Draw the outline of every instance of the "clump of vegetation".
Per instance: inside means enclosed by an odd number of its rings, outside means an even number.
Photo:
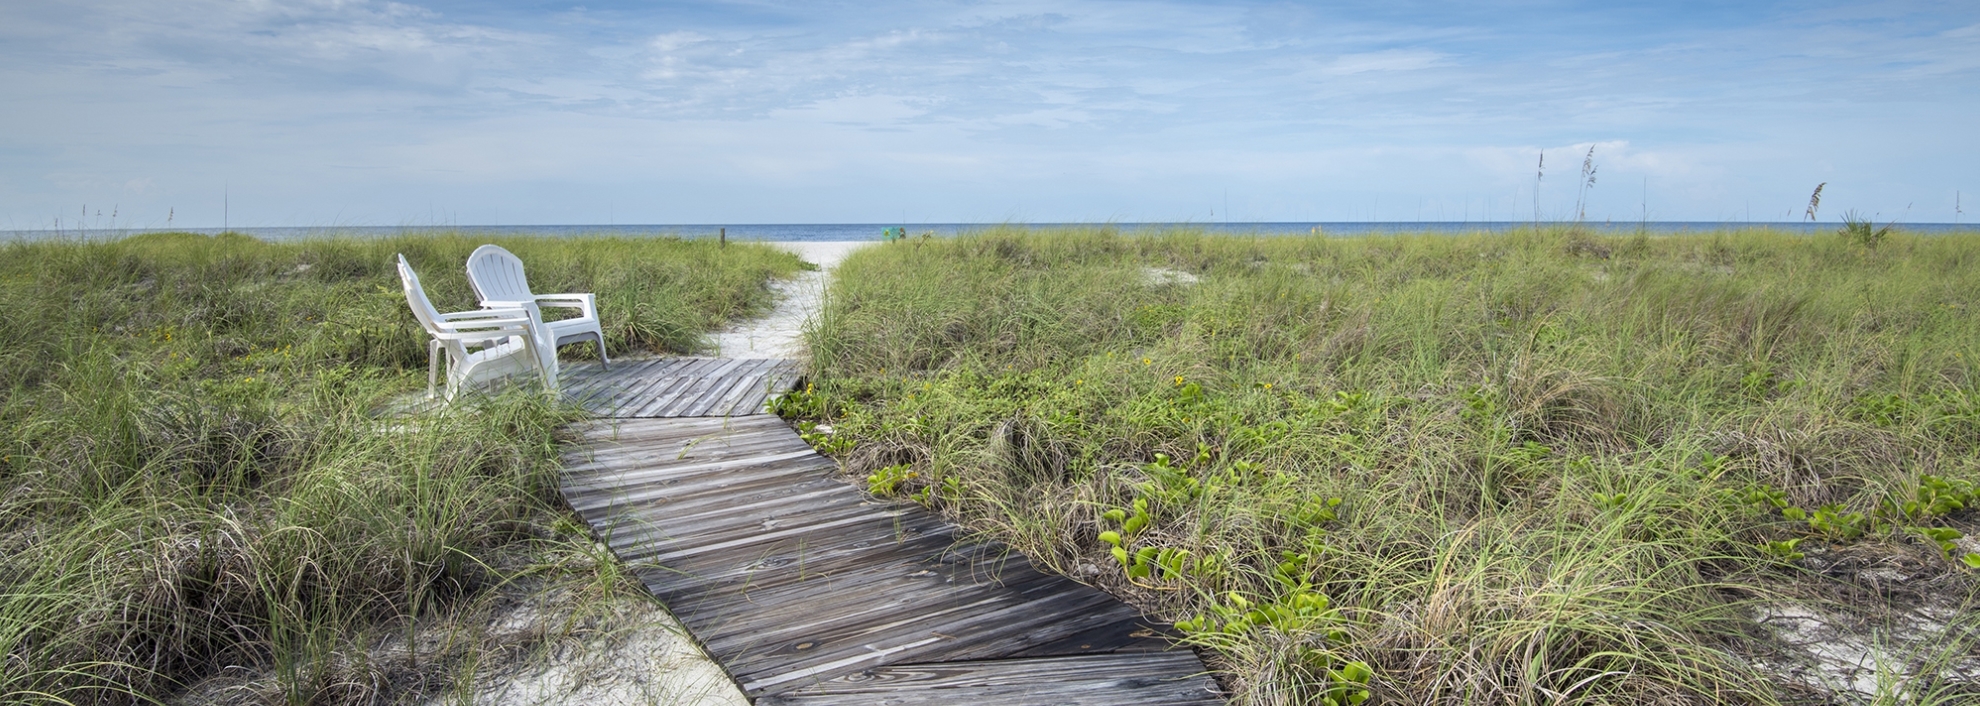
[[[1783,703],[1804,687],[1759,666],[1778,647],[1754,618],[1757,605],[1792,600],[1882,617],[1916,602],[1971,616],[1978,581],[1958,542],[1973,530],[1972,493],[1980,468],[1980,236],[1882,234],[1872,251],[1848,239],[1751,230],[1656,238],[1595,236],[1572,228],[1461,236],[1242,238],[1192,232],[999,228],[951,239],[865,249],[843,262],[809,338],[815,387],[788,398],[786,412],[832,429],[831,441],[872,490],[930,504],[1066,573],[1091,578],[1175,624],[1184,641],[1208,649],[1242,703]],[[1970,698],[1972,690],[1893,661],[1885,680],[1913,700]],[[1842,568],[1863,555],[1903,562],[1916,589],[1860,583]],[[1970,619],[1947,630],[1957,660],[1975,657]]]
[[[1844,225],[1838,233],[1851,242],[1864,247],[1874,249],[1886,239],[1894,226],[1890,224],[1877,228],[1873,222],[1852,210],[1846,212],[1843,217]]]
[[[481,239],[460,232],[375,240],[329,239],[277,244],[232,234],[160,233],[111,242],[13,242],[0,247],[0,703],[140,703],[168,699],[209,680],[261,675],[238,698],[293,703],[370,703],[433,693],[472,669],[471,647],[403,640],[398,658],[381,659],[376,646],[525,572],[590,565],[615,582],[610,562],[570,561],[594,551],[556,492],[556,431],[573,413],[526,387],[414,418],[378,417],[386,401],[425,387],[425,337],[409,312],[391,258],[402,251],[420,271],[436,304],[454,311],[473,307],[461,263]],[[543,291],[596,291],[612,353],[694,350],[703,330],[770,305],[767,279],[796,271],[796,258],[767,248],[669,240],[494,238],[529,263],[531,281]]]

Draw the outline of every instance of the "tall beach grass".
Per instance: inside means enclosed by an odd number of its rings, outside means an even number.
[[[471,233],[441,233],[376,240],[324,239],[275,244],[241,236],[162,233],[109,242],[17,242],[0,245],[0,573],[0,703],[139,703],[170,700],[215,680],[242,685],[227,699],[242,702],[363,703],[403,701],[444,692],[469,653],[407,639],[389,660],[377,649],[428,616],[443,615],[515,575],[558,564],[594,566],[609,583],[613,567],[565,560],[591,549],[555,491],[557,431],[573,412],[525,387],[477,397],[444,412],[403,419],[376,416],[386,401],[425,387],[425,337],[410,314],[391,263],[404,252],[443,310],[473,308],[461,265],[480,240]],[[596,291],[611,353],[694,352],[704,331],[770,306],[769,280],[796,272],[797,258],[770,248],[673,240],[493,238],[527,262],[537,291]]]
[[[875,490],[927,503],[1063,572],[1107,587],[1177,626],[1182,641],[1206,649],[1241,703],[1307,705],[1369,693],[1383,703],[1782,703],[1843,697],[1770,666],[1796,654],[1755,617],[1781,605],[1808,606],[1902,643],[1907,610],[1954,616],[1933,639],[1959,664],[1975,665],[1975,573],[1916,532],[1922,527],[1974,530],[1971,512],[1905,509],[1935,478],[1970,490],[1980,468],[1980,234],[1891,235],[1879,241],[1752,229],[1663,237],[1602,236],[1545,227],[1505,234],[1249,238],[1191,232],[997,228],[949,240],[912,241],[859,251],[839,266],[821,316],[807,333],[814,357],[813,390],[783,405],[802,425],[832,420],[831,444]],[[1884,666],[1889,702],[1962,703],[1980,688],[1898,660]],[[1880,584],[1858,569],[1875,564],[1904,578]]]

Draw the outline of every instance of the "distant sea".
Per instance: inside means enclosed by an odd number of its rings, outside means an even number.
[[[525,225],[285,227],[236,227],[228,230],[272,241],[334,236],[369,237],[456,231],[465,233],[564,237],[595,236],[714,238],[724,228],[728,238],[741,241],[845,241],[878,240],[886,227],[904,227],[911,236],[930,231],[940,237],[1006,225],[1040,228],[1061,227],[1110,227],[1126,232],[1183,228],[1221,234],[1273,236],[1322,234],[1340,236],[1430,232],[1443,233],[1503,232],[1534,227],[1532,222],[1429,222],[1252,222],[1230,223],[1030,223],[1024,224],[948,223],[776,224]],[[1702,222],[1660,221],[1621,223],[1589,223],[1584,225],[1598,231],[1623,234],[1644,231],[1658,235],[1762,227],[1798,232],[1832,232],[1841,226],[1835,222]],[[169,229],[66,229],[0,231],[0,240],[112,239]],[[1929,223],[1897,223],[1899,230],[1930,233],[1980,229],[1973,224]],[[218,234],[222,229],[198,228],[169,230],[207,234]],[[1542,221],[1541,226],[1565,225]]]

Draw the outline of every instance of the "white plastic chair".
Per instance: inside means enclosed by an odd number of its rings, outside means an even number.
[[[594,341],[603,368],[609,364],[594,293],[533,294],[527,283],[522,262],[506,249],[490,243],[476,249],[469,257],[466,268],[469,281],[484,308],[553,307],[578,309],[580,316],[548,322],[554,364],[554,349],[571,343]]]
[[[428,399],[434,397],[442,350],[447,355],[446,399],[451,402],[464,387],[478,381],[494,379],[517,373],[536,372],[548,391],[555,390],[555,356],[542,356],[539,336],[543,336],[539,313],[532,307],[491,308],[455,313],[440,313],[431,303],[406,259],[400,254],[396,263],[410,308],[432,339],[429,343],[429,374]]]

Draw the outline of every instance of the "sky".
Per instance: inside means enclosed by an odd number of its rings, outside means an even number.
[[[1124,222],[1511,220],[1801,220],[1815,185],[1826,183],[1817,217],[1831,222],[1850,209],[1883,220],[1920,223],[1980,220],[1980,3],[1971,2],[1095,2],[517,2],[322,0],[6,0],[0,17],[0,231],[45,228],[620,224]]]

